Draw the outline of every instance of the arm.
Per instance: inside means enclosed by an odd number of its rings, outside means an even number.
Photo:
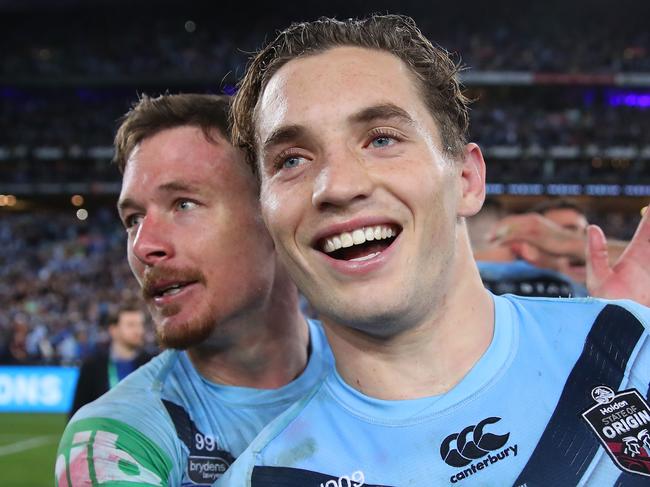
[[[510,246],[518,242],[523,241],[533,245],[548,254],[558,256],[566,256],[581,260],[586,260],[586,235],[578,231],[568,230],[541,215],[534,213],[517,215],[509,215],[498,222],[490,238],[492,242]],[[616,240],[611,240],[607,243],[608,255],[612,264],[619,258],[627,246],[628,242]]]
[[[178,485],[179,479],[174,478],[172,454],[167,447],[144,432],[120,420],[87,414],[89,409],[85,408],[79,413],[86,418],[69,422],[58,447],[55,471],[55,486],[60,487],[91,487],[106,485],[120,485],[124,483],[134,487],[156,486],[163,487]],[[129,409],[128,416],[136,412]]]

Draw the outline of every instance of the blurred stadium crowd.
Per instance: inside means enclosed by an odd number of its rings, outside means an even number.
[[[3,310],[0,314],[0,364],[64,363],[74,365],[107,340],[104,326],[111,313],[115,313],[116,304],[136,297],[139,291],[126,262],[123,230],[110,209],[99,209],[90,222],[81,223],[74,216],[49,212],[41,214],[31,213],[16,215],[4,220],[0,228],[0,294]]]
[[[31,36],[26,39],[20,26],[10,26],[3,35],[7,54],[0,61],[0,71],[22,76],[42,76],[66,78],[78,76],[108,76],[119,78],[134,76],[209,78],[216,79],[232,71],[239,72],[248,52],[260,45],[275,25],[281,25],[285,18],[247,16],[245,24],[219,24],[219,28],[204,28],[210,19],[181,19],[172,15],[147,22],[145,29],[139,21],[120,19],[119,35],[106,29],[106,23],[100,18],[91,18],[53,35],[49,18],[31,20]],[[450,20],[447,15],[443,21],[433,15],[418,17],[418,24],[425,34],[452,52],[462,53],[463,63],[477,70],[524,71],[576,73],[644,72],[650,70],[650,35],[646,29],[623,29],[613,23],[599,24],[583,22],[579,28],[568,30],[565,23],[536,24],[533,13],[513,10],[511,18],[500,23],[486,22],[479,26],[480,14],[464,11],[462,17]]]
[[[89,220],[79,221],[72,212],[52,211],[2,213],[0,228],[0,363],[77,363],[107,338],[101,325],[116,304],[137,294],[137,286],[126,264],[124,236],[111,202],[119,188],[119,172],[110,164],[112,139],[118,120],[141,93],[230,91],[242,71],[247,56],[278,26],[295,17],[292,13],[220,19],[218,10],[207,15],[161,14],[143,23],[142,17],[107,12],[81,16],[22,14],[0,20],[2,49],[0,72],[0,192],[41,183],[111,183]],[[434,15],[411,13],[427,35],[451,51],[462,55],[469,95],[477,99],[472,111],[471,138],[485,150],[489,184],[530,183],[650,185],[650,33],[642,16],[619,7],[607,22],[582,22],[590,13],[578,10],[561,22],[551,22],[532,5],[533,12],[523,12],[515,5],[507,22],[482,22],[484,13],[478,6],[471,14],[460,5],[441,18]],[[638,213],[613,212],[589,215],[611,236],[629,239],[638,222]],[[617,77],[622,74],[630,76],[622,86]],[[622,29],[618,19],[625,16],[628,21]],[[567,28],[573,22],[581,28]]]

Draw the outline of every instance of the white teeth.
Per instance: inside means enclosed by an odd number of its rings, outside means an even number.
[[[364,243],[366,241],[365,234],[364,230],[360,229],[358,229],[353,231],[352,235],[353,243],[356,245]]]
[[[171,287],[164,290],[161,294],[162,295],[172,295],[176,294],[181,291],[182,287],[181,285],[175,285]]]
[[[379,225],[372,227],[366,227],[355,230],[351,232],[344,232],[338,235],[325,239],[322,250],[327,253],[331,253],[341,248],[347,248],[356,245],[362,244],[368,241],[379,240],[393,237],[397,235],[397,231],[385,225]],[[372,257],[366,257],[352,260],[365,260]]]
[[[361,257],[350,259],[350,261],[356,262],[368,260],[373,258],[378,255],[379,255],[380,252],[375,252]]]
[[[354,243],[353,239],[351,234],[347,232],[343,232],[340,237],[342,243],[342,247],[345,248],[351,247]]]

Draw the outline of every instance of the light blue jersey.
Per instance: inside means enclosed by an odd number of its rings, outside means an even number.
[[[628,301],[610,302],[588,298],[576,299],[523,298],[510,295],[495,298],[495,332],[489,348],[458,385],[443,395],[406,401],[383,401],[366,396],[347,385],[335,371],[314,391],[269,425],[216,485],[220,487],[359,487],[363,486],[426,487],[450,485],[538,487],[587,485],[600,487],[650,485],[650,413],[646,400],[650,379],[650,341],[647,328],[650,321],[650,309]]]
[[[332,369],[333,358],[319,322],[309,321],[311,351],[307,367],[297,379],[280,389],[264,390],[215,384],[203,378],[194,367],[185,352],[166,351],[135,372],[98,400],[82,408],[71,420],[60,443],[56,466],[57,486],[188,486],[211,485],[248,445],[264,426],[320,383]]]

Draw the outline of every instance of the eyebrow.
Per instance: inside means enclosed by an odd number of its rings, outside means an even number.
[[[273,131],[265,140],[262,147],[263,153],[268,152],[270,148],[304,137],[308,131],[303,126],[299,125],[290,125],[288,126],[283,126]]]
[[[352,115],[347,119],[353,124],[361,124],[379,120],[398,119],[410,125],[415,123],[411,116],[403,109],[391,103],[386,103],[366,108]],[[263,152],[268,152],[270,148],[301,138],[305,137],[308,131],[304,126],[296,124],[294,125],[282,126],[271,133],[264,142],[262,148]]]
[[[357,124],[366,123],[378,120],[398,119],[410,125],[415,124],[413,118],[403,109],[391,103],[385,103],[366,108],[357,113],[350,116],[349,119],[353,124]]]
[[[160,185],[156,190],[168,193],[182,192],[195,193],[200,193],[200,186],[192,183],[186,182],[173,181]],[[122,214],[124,210],[131,209],[141,209],[141,205],[131,198],[124,198],[123,200],[119,200],[117,204],[118,213]]]

